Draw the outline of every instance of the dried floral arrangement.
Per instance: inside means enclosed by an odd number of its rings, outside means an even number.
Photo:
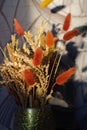
[[[4,49],[0,48],[3,54],[4,58],[3,62],[0,66],[0,71],[2,79],[0,82],[0,85],[5,85],[8,89],[9,93],[14,96],[17,103],[17,104],[22,106],[23,107],[39,107],[45,105],[50,97],[53,91],[55,84],[61,85],[67,82],[75,72],[77,70],[73,67],[65,71],[55,77],[54,84],[53,83],[50,87],[50,83],[52,75],[52,71],[54,71],[54,66],[57,58],[57,65],[55,69],[55,74],[58,70],[58,67],[60,63],[61,57],[64,51],[63,49],[62,51],[60,47],[56,48],[56,43],[58,42],[58,38],[53,36],[52,32],[48,30],[47,33],[45,30],[46,22],[42,22],[40,26],[39,26],[35,35],[33,36],[31,32],[29,31],[24,31],[23,29],[17,20],[18,19],[14,19],[14,26],[17,33],[17,35],[15,34],[11,35],[11,42],[6,44],[5,48]],[[68,14],[65,19],[63,27],[63,30],[68,30],[70,24],[71,14]],[[67,32],[64,36],[64,40],[70,39],[74,36],[76,36],[78,31],[77,30],[73,33],[69,32],[68,36],[67,37]],[[56,56],[55,60],[51,58],[53,57],[51,56],[56,52],[61,55],[58,57]],[[51,59],[53,63],[52,67],[50,65]],[[68,24],[67,22],[68,19]],[[19,36],[18,38],[16,37]]]

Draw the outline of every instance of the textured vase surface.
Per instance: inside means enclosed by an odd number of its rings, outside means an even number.
[[[39,108],[40,109],[35,108],[28,108],[26,109],[18,108],[15,113],[14,122],[13,129],[16,130],[53,130],[55,129],[55,125],[52,112],[50,108],[48,107],[44,107],[46,108],[41,108],[43,109]]]

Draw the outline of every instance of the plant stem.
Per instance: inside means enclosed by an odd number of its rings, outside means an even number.
[[[54,66],[56,62],[58,54],[58,51],[55,58],[55,59],[53,63],[53,65],[51,71],[49,78],[48,85],[49,86],[51,78],[52,73],[54,68]]]
[[[60,62],[62,55],[61,53],[56,67],[54,75],[56,75],[56,73],[58,69]]]
[[[52,86],[50,91],[50,95],[53,89],[56,84],[56,81]]]

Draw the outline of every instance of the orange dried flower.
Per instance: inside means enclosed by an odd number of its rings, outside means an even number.
[[[68,32],[64,34],[63,38],[66,42],[67,41],[78,35],[78,30],[74,29],[75,30],[68,31]]]
[[[71,13],[68,13],[66,17],[65,18],[63,26],[63,30],[66,31],[69,29],[71,20]]]
[[[18,34],[19,36],[20,34],[20,36],[24,34],[24,30],[23,29],[15,17],[14,19],[14,23],[15,29]]]
[[[56,84],[61,85],[62,85],[67,82],[76,71],[77,70],[73,67],[69,69],[58,76],[57,76],[56,80]]]
[[[54,38],[52,32],[50,31],[49,30],[46,34],[46,42],[47,46],[51,47],[52,45],[53,47],[54,42]]]
[[[26,68],[23,72],[24,79],[27,84],[29,85],[33,85],[35,82],[35,76],[32,72],[31,70],[27,69]]]
[[[43,52],[41,48],[37,48],[34,54],[33,60],[33,64],[36,66],[40,65],[41,61],[42,63],[43,56]]]

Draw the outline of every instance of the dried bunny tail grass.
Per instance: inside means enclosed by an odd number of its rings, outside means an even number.
[[[34,66],[37,66],[41,64],[43,57],[43,52],[41,48],[40,47],[36,49],[33,57],[33,62]]]
[[[51,31],[47,31],[46,36],[46,43],[48,47],[50,47],[54,45],[54,39],[53,35]]]
[[[66,32],[63,37],[63,40],[67,41],[72,39],[72,38],[77,36],[79,34],[78,30],[74,29],[73,30]]]
[[[23,72],[23,77],[25,81],[28,85],[33,85],[35,82],[35,76],[33,72],[29,69],[25,69]]]
[[[24,33],[24,31],[22,27],[19,22],[18,22],[16,18],[14,18],[14,26],[16,31],[18,35],[22,36]]]
[[[66,31],[69,29],[71,21],[71,13],[70,14],[69,12],[65,18],[63,25],[63,30]]]
[[[71,76],[75,74],[76,70],[77,69],[73,67],[71,68],[66,71],[65,71],[61,74],[56,77],[56,84],[61,85],[62,85],[68,81],[71,77]]]

